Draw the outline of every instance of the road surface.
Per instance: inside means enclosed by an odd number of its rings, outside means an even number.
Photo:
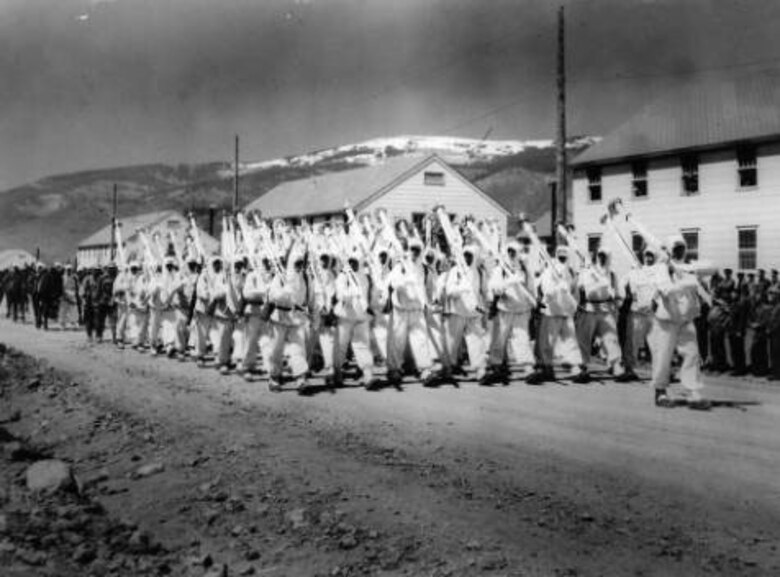
[[[556,383],[534,388],[519,382],[503,387],[480,387],[471,381],[430,390],[410,381],[401,391],[386,389],[372,393],[353,387],[303,398],[293,392],[269,393],[264,382],[248,383],[235,376],[222,377],[214,370],[101,345],[88,346],[82,333],[44,332],[0,320],[0,341],[47,363],[79,384],[78,403],[143,419],[164,438],[148,450],[172,463],[148,493],[119,491],[104,498],[110,510],[132,509],[143,523],[173,545],[208,540],[231,560],[230,535],[207,534],[199,525],[199,506],[186,499],[211,473],[229,488],[263,486],[286,494],[280,513],[289,520],[291,511],[308,519],[311,511],[332,507],[401,554],[398,563],[372,562],[375,553],[364,542],[328,549],[310,533],[319,522],[302,521],[284,534],[305,536],[262,565],[262,575],[358,574],[473,575],[780,575],[780,386],[763,380],[709,378],[707,393],[718,405],[710,412],[654,408],[647,383],[619,384],[609,381],[581,385]],[[130,471],[132,455],[103,449],[98,456],[81,445],[63,442],[62,451],[80,467]],[[208,461],[198,477],[185,467],[186,455],[200,455]],[[252,508],[242,520],[252,523]]]

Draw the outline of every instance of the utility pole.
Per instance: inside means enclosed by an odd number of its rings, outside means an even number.
[[[566,106],[565,91],[566,87],[565,70],[565,48],[564,7],[560,6],[558,12],[558,35],[557,58],[557,126],[556,151],[556,171],[557,191],[561,198],[561,222],[568,222],[567,179],[566,128]],[[555,212],[552,219],[556,219]]]
[[[234,170],[234,187],[233,204],[232,211],[234,215],[238,213],[239,199],[239,136],[235,134],[235,147]]]
[[[118,200],[117,189],[117,185],[115,182],[113,185],[112,214],[111,221],[111,231],[110,254],[110,260],[114,261],[116,252],[115,241],[116,237],[117,221],[117,206]]]
[[[557,223],[558,221],[556,216],[557,212],[557,205],[558,183],[552,179],[549,182],[551,198],[551,221],[550,225],[551,231],[551,254],[554,254],[557,247],[558,238],[557,229]]]

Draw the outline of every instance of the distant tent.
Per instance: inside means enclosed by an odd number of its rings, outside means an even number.
[[[36,259],[32,254],[20,249],[12,249],[10,250],[0,251],[0,270],[5,270],[16,266],[23,267],[29,264],[35,263]]]

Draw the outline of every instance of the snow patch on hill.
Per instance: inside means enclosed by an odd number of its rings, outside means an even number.
[[[467,164],[492,160],[499,157],[509,156],[533,149],[548,149],[554,147],[554,140],[483,140],[444,136],[400,135],[402,136],[374,138],[363,142],[334,147],[295,156],[256,162],[242,163],[240,169],[244,173],[276,168],[295,167],[310,167],[325,163],[340,162],[348,164],[365,165],[380,163],[387,157],[417,155],[421,156],[436,153],[452,163]],[[580,150],[599,142],[599,137],[584,136],[572,139],[567,144],[568,148]]]

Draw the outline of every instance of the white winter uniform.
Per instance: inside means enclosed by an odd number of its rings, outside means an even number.
[[[275,306],[270,319],[270,338],[268,356],[268,371],[271,378],[277,379],[281,376],[283,367],[283,355],[286,351],[289,356],[289,364],[293,377],[298,378],[304,376],[309,368],[306,356],[305,333],[307,294],[307,286],[302,274],[294,271],[285,272],[283,280],[278,274],[271,282],[269,289],[269,300]]]
[[[616,281],[613,273],[606,267],[595,265],[581,269],[578,281],[578,288],[584,296],[585,301],[582,305],[581,312],[576,322],[577,336],[583,365],[587,365],[590,360],[594,336],[601,336],[603,346],[607,354],[607,362],[613,368],[615,376],[622,373],[622,355],[617,333]]]
[[[541,366],[548,368],[552,368],[555,352],[559,352],[563,362],[573,366],[582,364],[582,359],[577,341],[573,317],[578,305],[573,295],[574,279],[569,268],[557,262],[553,264],[555,272],[549,268],[545,269],[539,277],[539,290],[541,294],[542,312],[538,334],[537,349]]]
[[[623,358],[626,369],[634,370],[638,363],[638,353],[649,337],[653,323],[654,316],[653,311],[653,300],[656,290],[653,280],[650,267],[644,266],[641,268],[633,269],[627,274],[626,285],[627,289],[631,294],[632,300],[627,322],[626,339],[623,349]]]
[[[511,272],[496,266],[491,276],[488,287],[491,300],[497,297],[497,315],[493,322],[490,346],[489,364],[494,367],[502,366],[505,362],[532,368],[534,360],[529,333],[529,324],[535,301],[531,298],[535,293],[533,279],[519,263],[511,263]]]
[[[389,286],[393,288],[392,305],[388,344],[388,369],[392,371],[401,371],[405,349],[408,343],[418,371],[425,371],[430,369],[432,365],[430,346],[424,314],[426,304],[424,273],[422,265],[415,263],[400,263],[392,269],[388,279]]]
[[[358,367],[363,371],[365,380],[370,381],[373,376],[373,358],[370,345],[370,317],[368,313],[369,293],[369,282],[367,276],[361,271],[350,274],[341,271],[335,282],[335,290],[336,304],[334,311],[337,318],[335,358],[333,364],[337,381],[341,379],[341,370],[346,357],[348,349],[351,343]]]
[[[482,286],[482,275],[476,266],[472,265],[464,270],[454,267],[445,274],[444,285],[445,337],[447,347],[447,361],[456,365],[460,356],[461,344],[465,340],[471,368],[478,371],[484,370],[486,364],[485,331],[482,321],[484,302]]]
[[[656,389],[666,389],[670,380],[671,365],[675,350],[681,355],[683,360],[679,375],[682,386],[691,391],[699,391],[703,386],[701,379],[697,336],[694,321],[700,313],[699,284],[695,274],[684,272],[677,269],[670,271],[668,263],[661,263],[652,267],[652,273],[657,293],[655,300],[656,307],[654,322],[649,341],[652,354],[652,375],[651,384]]]

